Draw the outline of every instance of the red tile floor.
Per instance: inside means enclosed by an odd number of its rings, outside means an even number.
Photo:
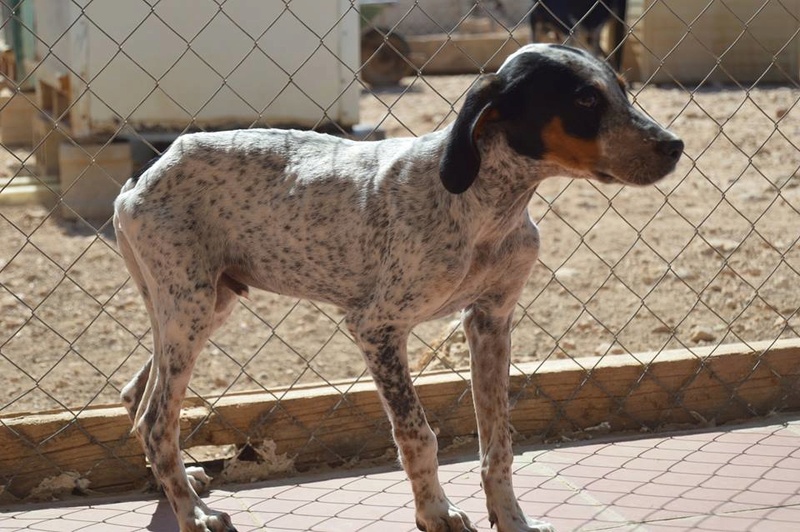
[[[800,416],[773,417],[759,423],[727,426],[712,430],[618,438],[555,446],[516,449],[514,481],[521,504],[528,514],[549,519],[558,531],[741,531],[800,532]],[[205,498],[211,507],[229,512],[239,531],[414,531],[413,504],[408,483],[400,471],[384,468],[274,481],[215,490]],[[0,531],[17,530],[65,532],[93,532],[174,531],[177,525],[166,501],[151,495],[123,499],[78,501],[0,508]],[[442,464],[440,475],[449,497],[471,516],[479,530],[489,531],[476,461],[472,459]]]

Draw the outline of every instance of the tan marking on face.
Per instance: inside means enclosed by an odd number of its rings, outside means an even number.
[[[628,87],[628,83],[624,75],[625,74],[617,74],[616,76],[617,82],[624,93],[626,91]]]
[[[473,143],[476,143],[487,123],[488,122],[496,120],[499,118],[499,112],[493,108],[489,108],[480,114],[472,129],[472,137]]]
[[[542,138],[545,148],[543,159],[557,163],[568,168],[586,171],[590,171],[595,168],[600,157],[600,147],[595,139],[583,139],[572,136],[565,131],[560,117],[556,117],[543,127]]]

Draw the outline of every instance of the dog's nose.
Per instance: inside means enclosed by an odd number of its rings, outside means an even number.
[[[656,149],[659,153],[668,157],[673,161],[677,162],[677,161],[683,153],[684,145],[683,141],[679,139],[671,139],[669,140],[662,140],[657,143]]]

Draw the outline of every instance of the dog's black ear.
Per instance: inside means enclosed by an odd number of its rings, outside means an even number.
[[[442,155],[439,168],[440,178],[445,188],[453,194],[459,194],[465,192],[472,184],[477,176],[480,165],[480,154],[477,148],[476,141],[487,121],[498,117],[497,110],[493,108],[492,104],[500,89],[500,80],[495,74],[489,74],[481,77],[465,98],[465,102],[451,130]]]

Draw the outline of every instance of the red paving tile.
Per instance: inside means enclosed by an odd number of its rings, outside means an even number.
[[[574,444],[520,451],[514,461],[514,481],[520,504],[532,517],[549,519],[559,531],[659,532],[664,531],[795,531],[800,521],[800,419],[787,417],[762,425],[723,427],[708,431]],[[216,490],[205,499],[211,507],[229,512],[239,532],[260,530],[330,532],[346,531],[385,532],[415,530],[412,493],[402,471],[385,469],[357,472],[353,471],[312,478],[288,479]],[[165,532],[177,529],[175,519],[166,500],[140,497],[114,501],[96,499],[0,508],[0,531],[70,532]],[[443,463],[439,475],[450,498],[469,514],[480,530],[489,530],[484,496],[480,488],[480,466],[476,460]]]

